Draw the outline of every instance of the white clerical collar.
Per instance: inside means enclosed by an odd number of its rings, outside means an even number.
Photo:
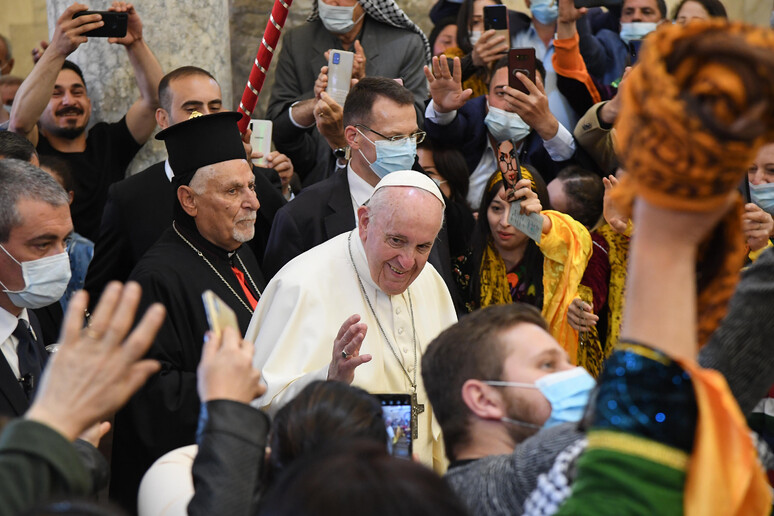
[[[29,316],[26,308],[24,308],[18,318],[3,308],[0,307],[0,343],[5,341],[15,330],[18,324],[18,320],[21,319],[25,320],[29,324]]]
[[[348,164],[347,169],[347,178],[351,197],[355,214],[355,221],[357,226],[358,220],[357,213],[357,209],[365,203],[370,198],[374,191],[374,187],[363,179],[352,169],[351,164]]]
[[[384,293],[372,279],[364,248],[357,228],[352,230],[350,240],[350,248],[357,272],[365,287],[369,289],[374,289],[378,292]]]
[[[169,181],[172,182],[174,174],[169,163],[168,159],[166,159],[164,164],[165,168],[165,173]]]

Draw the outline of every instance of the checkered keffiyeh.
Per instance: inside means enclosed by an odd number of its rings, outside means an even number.
[[[368,15],[376,20],[397,28],[402,28],[417,33],[422,38],[425,49],[425,58],[428,65],[431,61],[431,50],[428,38],[424,33],[404,12],[393,0],[358,0],[360,4]],[[314,21],[319,18],[318,7],[318,0],[314,0],[312,12],[306,21]]]
[[[525,502],[523,516],[547,516],[555,514],[572,492],[570,473],[577,459],[587,446],[587,439],[582,439],[569,446],[556,457],[554,464],[548,472],[540,475],[536,487]]]

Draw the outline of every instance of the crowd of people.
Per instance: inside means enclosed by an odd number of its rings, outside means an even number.
[[[140,94],[120,121],[91,121],[92,106],[84,74],[70,57],[105,21],[76,2],[63,11],[27,78],[14,78],[10,40],[0,35],[0,414],[0,514],[466,515],[640,514],[762,515],[772,513],[774,355],[768,352],[774,312],[774,31],[729,21],[721,0],[681,0],[669,14],[664,0],[623,0],[617,7],[576,8],[573,0],[525,0],[529,13],[507,11],[507,34],[487,25],[498,0],[439,0],[427,9],[434,28],[428,37],[394,0],[316,0],[306,22],[284,32],[265,118],[273,123],[269,154],[253,149],[250,129],[240,133],[241,114],[224,105],[217,78],[196,63],[165,71],[156,58],[134,5],[116,1],[109,10],[126,14],[127,34],[107,41],[125,47]],[[353,53],[349,91],[341,103],[329,91],[329,62],[343,50]],[[165,144],[167,159],[126,178],[128,164],[153,135]],[[534,50],[534,71],[514,65],[509,49]]]

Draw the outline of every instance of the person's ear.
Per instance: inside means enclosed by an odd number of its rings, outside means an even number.
[[[196,217],[198,211],[196,203],[195,193],[191,187],[186,185],[182,185],[178,187],[177,196],[179,202],[186,214],[192,217]]]
[[[358,225],[358,232],[361,239],[364,244],[367,238],[367,229],[370,222],[370,209],[366,206],[360,206],[357,211]]]
[[[344,135],[347,143],[352,150],[359,149],[362,140],[362,136],[355,126],[349,125],[344,130]]]
[[[170,120],[169,113],[165,109],[161,108],[157,108],[155,113],[155,117],[156,121],[160,128],[165,129],[170,126]]]
[[[506,415],[505,402],[500,391],[490,386],[479,380],[473,379],[469,379],[463,384],[461,393],[463,401],[471,412],[479,418],[486,420],[499,420]]]
[[[74,197],[74,192],[75,191],[72,190],[68,191],[69,203],[71,205],[73,201]]]

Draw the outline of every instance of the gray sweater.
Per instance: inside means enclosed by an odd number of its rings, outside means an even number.
[[[700,351],[698,361],[703,367],[715,369],[723,373],[744,414],[748,414],[774,383],[774,353],[769,352],[767,344],[774,333],[774,250],[767,250],[745,271],[729,306],[728,314],[705,347]],[[540,431],[517,446],[512,455],[490,456],[450,468],[445,478],[473,515],[523,515],[523,504],[536,485],[538,476],[551,468],[557,455],[568,446],[583,437],[576,424],[568,423]]]

